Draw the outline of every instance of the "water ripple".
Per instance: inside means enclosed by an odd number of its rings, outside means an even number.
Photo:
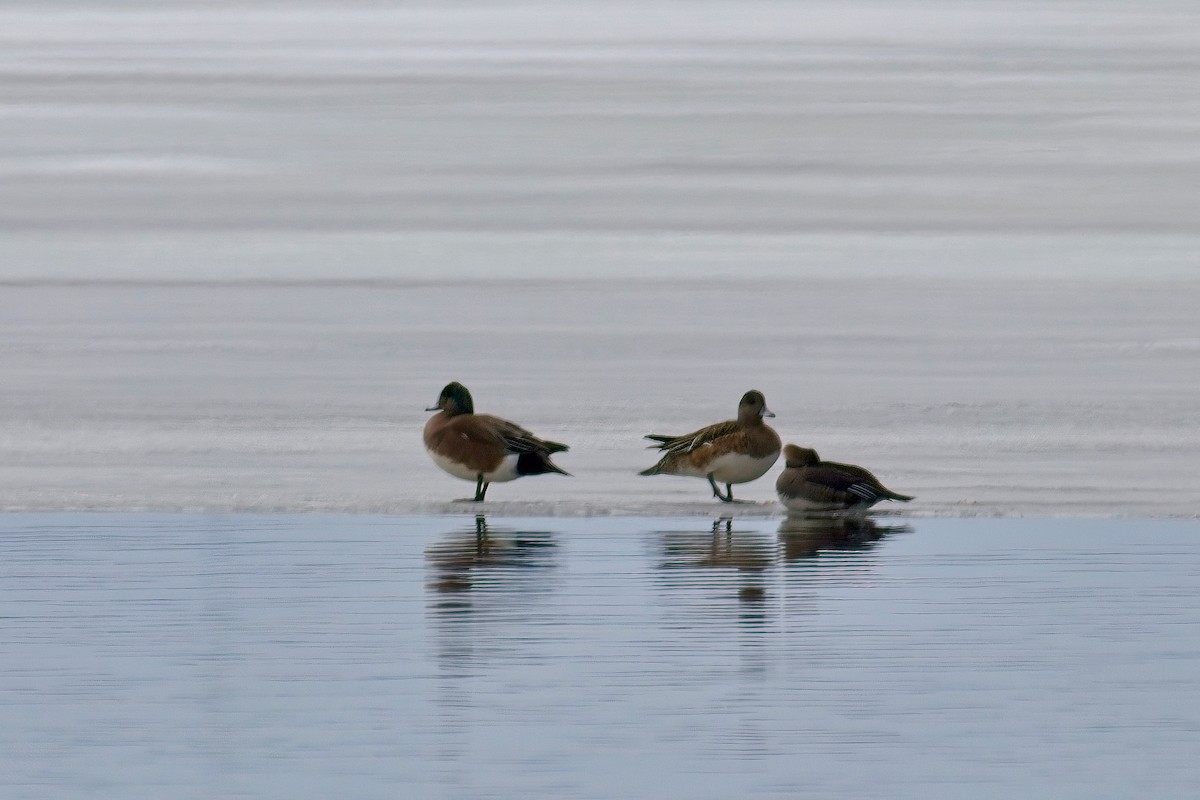
[[[661,797],[667,777],[675,795],[761,798],[1004,795],[1024,792],[1031,774],[1048,795],[1187,795],[1199,776],[1193,758],[1200,725],[1200,603],[1193,588],[1200,548],[1195,522],[995,520],[771,520],[759,518],[551,518],[9,514],[0,517],[0,787],[5,796],[105,797],[446,796]]]

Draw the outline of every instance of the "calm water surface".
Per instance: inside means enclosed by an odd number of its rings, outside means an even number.
[[[760,797],[1190,797],[1200,779],[1200,623],[1200,525],[1191,521],[881,520],[837,529],[765,519],[486,519],[468,517],[107,515],[0,515],[0,794],[6,798],[77,797],[637,798]]]

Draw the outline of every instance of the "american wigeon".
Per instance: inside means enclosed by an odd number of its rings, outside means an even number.
[[[780,500],[788,509],[796,511],[864,511],[882,500],[910,501],[914,498],[888,490],[870,471],[858,466],[822,461],[815,450],[790,444],[783,449],[786,467],[777,479],[776,488]]]
[[[510,481],[523,476],[550,473],[570,475],[550,461],[550,454],[569,450],[567,445],[540,439],[515,423],[489,415],[475,414],[471,394],[461,383],[451,382],[442,391],[435,406],[426,410],[439,412],[429,419],[424,428],[424,443],[433,461],[442,469],[453,476],[476,483],[475,501],[483,501],[490,483]]]
[[[781,441],[777,433],[763,422],[763,418],[776,416],[767,409],[764,396],[761,392],[753,390],[746,393],[739,402],[737,419],[714,424],[683,436],[648,435],[644,437],[658,443],[649,447],[666,451],[658,463],[638,474],[645,475],[665,474],[706,478],[711,486],[714,496],[724,502],[733,502],[732,485],[753,481],[767,472],[779,457]],[[726,492],[722,494],[717,483],[726,484]]]

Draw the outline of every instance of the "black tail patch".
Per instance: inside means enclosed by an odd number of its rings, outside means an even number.
[[[517,465],[517,473],[523,476],[553,473],[565,475],[570,475],[550,461],[547,455],[535,452],[527,452],[519,455]]]

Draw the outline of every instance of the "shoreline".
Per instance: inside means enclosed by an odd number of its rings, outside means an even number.
[[[248,517],[255,518],[275,517],[428,518],[471,518],[479,516],[501,519],[552,519],[575,520],[618,519],[741,519],[765,521],[793,518],[822,519],[826,517],[790,514],[779,504],[747,503],[732,507],[706,507],[684,504],[606,509],[595,506],[545,503],[502,502],[475,508],[470,501],[451,501],[408,506],[385,506],[366,508],[327,506],[294,507],[282,506],[256,507],[238,506],[186,507],[151,506],[133,507],[9,507],[0,509],[0,516],[88,516]],[[1200,514],[1157,514],[1136,510],[1052,513],[1042,509],[1005,510],[992,508],[976,510],[942,508],[930,510],[886,510],[847,516],[853,519],[893,522],[937,520],[1074,520],[1200,521]]]

